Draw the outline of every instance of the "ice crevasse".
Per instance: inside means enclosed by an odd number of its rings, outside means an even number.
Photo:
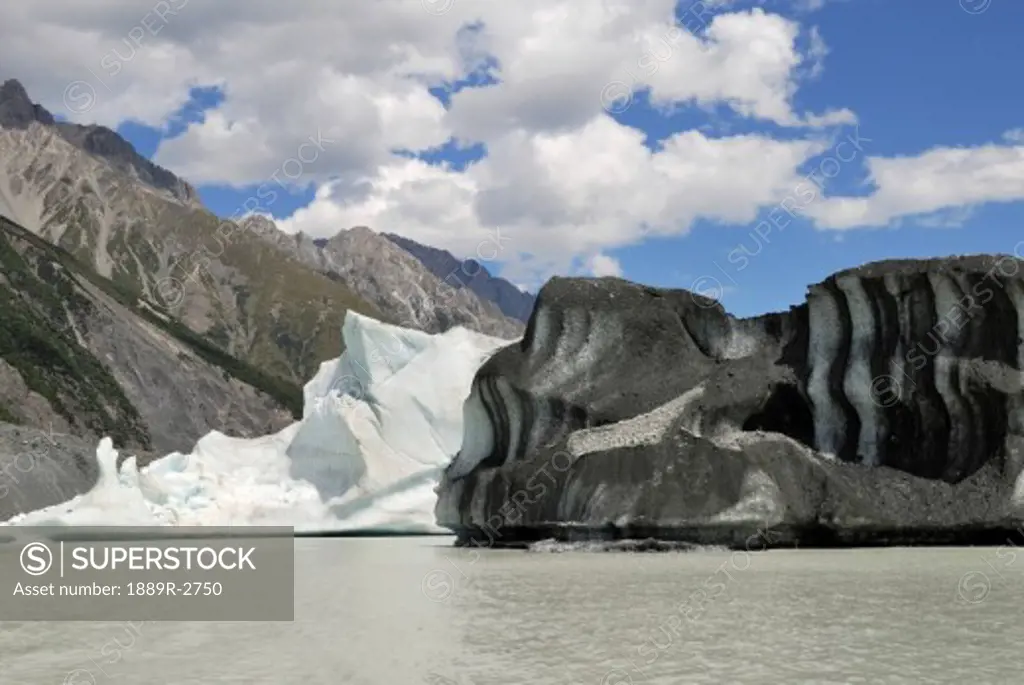
[[[64,503],[12,517],[9,525],[293,525],[297,532],[363,530],[402,532],[445,532],[434,523],[435,487],[445,466],[458,451],[463,437],[463,406],[476,371],[496,349],[511,343],[458,327],[437,336],[386,324],[349,311],[342,328],[345,350],[339,358],[322,363],[316,376],[305,385],[303,418],[275,434],[252,439],[231,438],[214,430],[198,441],[191,454],[173,453],[137,469],[134,458],[126,459],[118,470],[117,453],[109,438],[104,438],[97,449],[100,477],[92,490]]]

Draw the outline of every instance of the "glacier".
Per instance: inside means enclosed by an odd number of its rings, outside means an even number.
[[[421,533],[449,533],[435,522],[436,487],[443,470],[459,450],[463,435],[463,407],[476,371],[496,350],[512,342],[456,327],[436,336],[391,325],[348,311],[342,329],[345,348],[340,357],[322,363],[317,374],[305,385],[303,418],[275,434],[249,439],[235,438],[213,431],[199,440],[189,455],[175,452],[139,468],[132,456],[117,467],[118,454],[109,438],[104,438],[96,449],[100,475],[91,490],[68,501],[13,517],[3,525],[116,525],[221,526],[262,525],[291,526],[298,532],[336,532],[349,531]]]

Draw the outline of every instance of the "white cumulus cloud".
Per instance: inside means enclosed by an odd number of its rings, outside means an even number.
[[[937,147],[915,156],[892,157],[868,156],[867,163],[872,190],[867,196],[829,197],[810,206],[806,211],[819,228],[835,230],[885,226],[896,219],[960,208],[968,208],[982,203],[1018,201],[1024,199],[1024,146],[988,144],[974,147]],[[939,227],[948,225],[949,215],[942,220],[931,217],[922,217],[924,224]],[[961,212],[952,216],[966,216]]]
[[[588,265],[591,275],[599,277],[604,276],[612,276],[621,277],[623,273],[621,266],[618,260],[607,255],[601,254],[597,254],[588,259]]]
[[[800,180],[799,167],[825,148],[823,128],[857,121],[843,102],[825,111],[800,111],[792,104],[802,79],[819,71],[827,49],[823,37],[788,17],[760,8],[734,10],[721,2],[714,13],[698,8],[675,20],[675,0],[518,0],[514,2],[379,0],[371,3],[312,0],[297,5],[271,0],[96,0],[39,0],[0,5],[2,75],[20,78],[38,101],[73,120],[114,125],[130,120],[162,128],[174,119],[195,86],[218,86],[224,101],[158,147],[154,160],[197,184],[223,184],[243,188],[273,180],[318,187],[313,201],[280,223],[283,229],[324,237],[359,223],[469,255],[499,231],[506,276],[531,283],[588,258],[594,270],[614,270],[610,251],[652,235],[684,235],[696,219],[742,224],[785,197]],[[608,112],[643,93],[658,107],[727,107],[740,116],[790,129],[785,139],[763,134],[714,137],[699,129],[676,132],[651,151],[642,132],[619,123]],[[485,145],[486,156],[463,170],[397,155],[396,150],[425,150],[452,140]],[[489,85],[461,88],[446,108],[428,89],[471,77],[486,75]],[[93,89],[96,101],[85,111],[65,108],[64,93],[76,81]],[[830,204],[825,219],[838,222],[855,211]],[[624,84],[623,101],[608,101],[609,84]]]

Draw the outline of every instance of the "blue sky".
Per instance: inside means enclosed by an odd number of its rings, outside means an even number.
[[[1003,133],[1024,126],[1024,95],[1018,85],[1024,49],[1019,30],[1024,24],[1024,3],[997,0],[974,15],[955,1],[830,0],[814,11],[783,1],[731,4],[727,11],[758,5],[816,29],[829,48],[819,76],[801,79],[791,101],[796,112],[847,108],[856,114],[857,124],[829,127],[823,133],[837,140],[860,133],[866,155],[887,157],[918,156],[931,149],[1003,143]],[[839,269],[885,258],[934,256],[978,252],[1011,252],[1024,234],[1022,204],[1018,203],[966,203],[925,216],[897,217],[886,226],[821,231],[802,218],[764,238],[753,233],[758,220],[733,225],[699,218],[685,235],[646,239],[603,251],[618,262],[625,278],[659,286],[692,287],[699,280],[705,290],[720,290],[729,310],[742,316],[784,308],[801,300],[806,286]],[[683,130],[702,129],[710,137],[762,132],[780,140],[804,138],[808,131],[743,117],[723,105],[702,108],[687,103],[670,111],[654,106],[642,91],[626,111],[612,115],[617,122],[644,132],[646,145],[655,150],[662,139]],[[173,139],[221,105],[226,90],[210,87],[192,89],[189,103],[172,116],[166,128],[123,122],[117,129],[143,153],[152,156],[164,138]],[[202,200],[215,212],[228,216],[253,194],[256,184],[238,187],[206,183],[198,185]],[[826,183],[825,195],[864,196],[871,192],[861,153]],[[458,170],[488,154],[486,143],[464,151],[450,144],[416,156],[433,164],[450,164]],[[282,220],[313,201],[315,187],[295,188],[269,210]],[[741,245],[753,256],[742,270],[728,259]],[[443,86],[430,91],[447,105],[448,94]],[[963,0],[968,9],[982,7],[986,0]],[[806,173],[822,162],[819,156],[801,167]],[[468,87],[487,88],[490,80],[474,79]],[[380,230],[401,232],[401,226],[373,226]],[[682,18],[689,3],[681,3],[679,11]],[[765,205],[759,220],[773,207]]]

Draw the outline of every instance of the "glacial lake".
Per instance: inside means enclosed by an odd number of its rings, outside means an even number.
[[[447,537],[412,538],[313,538],[296,540],[295,622],[288,623],[0,623],[1,682],[14,684],[277,685],[557,685],[811,683],[1020,683],[1024,677],[1024,551],[1010,548],[901,548],[845,550],[776,550],[758,553],[707,551],[679,553],[560,552],[455,549]]]

